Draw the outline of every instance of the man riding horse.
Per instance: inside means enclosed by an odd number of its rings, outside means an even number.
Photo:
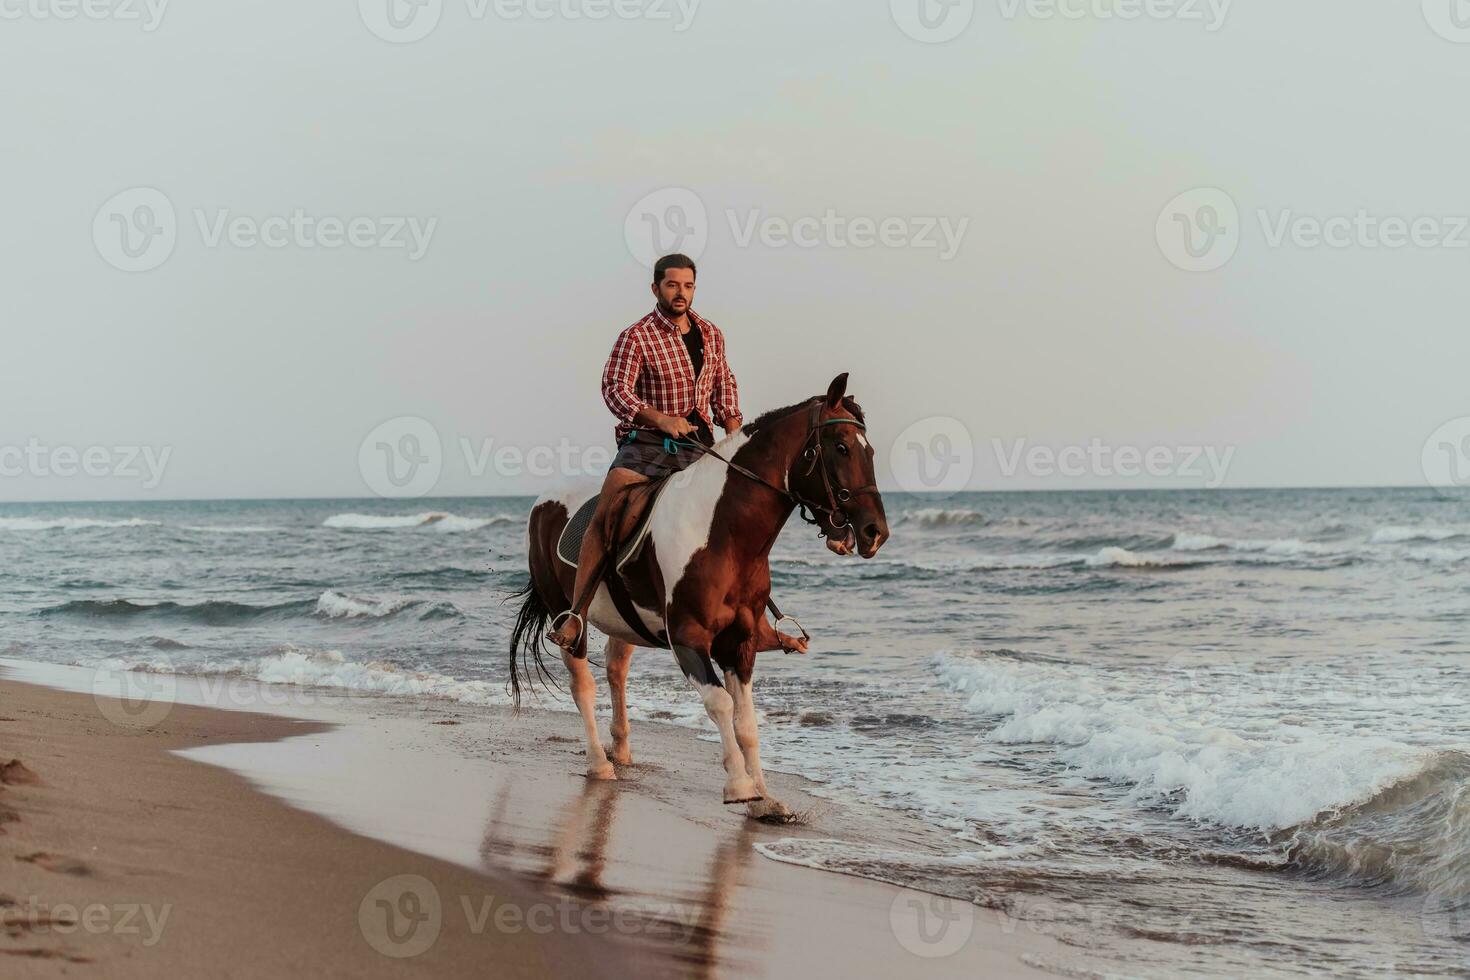
[[[635,527],[645,501],[634,488],[685,469],[702,454],[686,442],[692,439],[707,447],[715,444],[710,425],[720,425],[729,435],[742,425],[736,380],[727,360],[723,333],[692,310],[698,268],[693,260],[679,253],[661,258],[655,265],[652,287],[656,309],[620,333],[603,370],[602,395],[618,422],[615,435],[619,448],[603,485],[599,501],[581,546],[571,608],[557,617],[547,638],[569,654],[577,650],[589,603],[611,559],[608,548]]]
[[[862,409],[847,392],[847,373],[834,377],[825,392],[743,422],[721,331],[691,310],[696,272],[693,261],[675,254],[658,261],[653,286],[658,308],[619,335],[604,372],[603,396],[617,418],[620,447],[596,503],[588,485],[568,488],[539,497],[527,520],[528,585],[512,597],[522,600],[509,645],[510,688],[518,706],[523,679],[549,678],[541,658],[543,632],[560,647],[586,737],[588,778],[617,779],[615,765],[632,763],[625,686],[634,645],[670,650],[720,734],[725,803],[746,803],[750,817],[783,820],[791,813],[768,794],[761,766],[753,681],[756,654],[767,651],[806,652],[808,635],[792,636],[777,628],[788,621],[770,598],[769,553],[793,512],[816,527],[832,553],[872,558],[889,536]],[[588,620],[608,636],[605,661],[612,702],[611,753],[604,748],[596,718],[596,686],[586,658]],[[653,491],[663,494],[639,532],[640,546],[618,550]],[[562,545],[576,540],[574,523],[592,508],[574,570]],[[727,430],[717,445],[711,435],[714,424]]]

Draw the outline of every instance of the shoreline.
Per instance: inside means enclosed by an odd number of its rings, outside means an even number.
[[[210,691],[197,677],[172,677],[159,721],[139,702],[117,716],[118,700],[91,695],[92,671],[6,661],[0,670],[0,728],[0,755],[19,757],[46,785],[7,788],[0,798],[22,816],[0,840],[5,862],[40,850],[87,862],[93,873],[66,878],[35,866],[10,889],[72,903],[122,901],[175,906],[164,940],[146,948],[119,935],[47,935],[50,948],[109,962],[108,975],[239,975],[241,961],[263,976],[281,971],[238,956],[268,945],[268,960],[289,972],[323,975],[456,975],[487,966],[516,975],[564,971],[715,976],[737,971],[779,975],[801,969],[885,976],[898,971],[1023,976],[1075,971],[1054,939],[989,917],[984,909],[862,878],[782,862],[762,852],[785,837],[844,838],[883,847],[911,845],[922,827],[899,814],[811,797],[800,777],[770,772],[773,792],[809,816],[805,826],[767,827],[720,803],[717,749],[686,729],[634,722],[635,763],[614,783],[583,779],[579,730],[559,711],[521,714],[424,699],[372,698],[231,680],[229,705],[199,707]],[[371,937],[356,913],[365,904],[428,917],[437,935],[422,952],[390,936]],[[58,976],[66,959],[15,957],[34,976]],[[151,890],[114,894],[108,887],[146,877]],[[261,893],[295,897],[265,910]],[[7,934],[0,951],[23,945]]]
[[[434,944],[414,961],[387,958],[372,946],[357,911],[378,881],[406,870],[430,878],[445,892],[497,894],[534,902],[534,893],[509,875],[478,874],[346,832],[317,815],[285,805],[227,770],[187,760],[176,752],[219,742],[250,746],[320,734],[329,726],[281,717],[174,705],[163,725],[145,731],[120,727],[99,713],[97,701],[87,695],[13,681],[0,667],[0,756],[19,759],[38,781],[4,786],[0,803],[17,817],[0,828],[0,865],[5,868],[0,903],[0,969],[6,976],[55,977],[92,969],[110,978],[281,976],[397,976],[408,962],[427,975],[466,975],[492,966],[501,975],[536,977],[549,972],[599,970],[622,976],[640,972],[631,957],[609,957],[601,946],[576,937],[546,938],[529,933],[471,932],[447,916]]]

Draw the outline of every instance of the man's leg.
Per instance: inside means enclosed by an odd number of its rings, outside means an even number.
[[[604,482],[599,501],[581,545],[575,583],[571,598],[573,616],[565,616],[558,629],[547,636],[564,651],[571,652],[581,631],[581,623],[595,591],[591,586],[601,577],[603,560],[607,555],[606,542],[617,542],[636,520],[638,509],[642,502],[640,494],[631,485],[648,482],[647,477],[626,468],[611,469]],[[621,527],[610,527],[620,514],[625,515]]]

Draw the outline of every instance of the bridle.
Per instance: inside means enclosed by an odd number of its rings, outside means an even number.
[[[803,521],[817,527],[819,536],[825,538],[834,532],[852,530],[849,516],[842,506],[859,495],[880,493],[875,484],[854,488],[844,488],[834,481],[824,458],[821,435],[826,426],[853,425],[860,431],[866,431],[866,424],[855,418],[821,419],[822,397],[818,396],[811,401],[807,424],[807,430],[799,457],[809,462],[803,477],[809,477],[815,472],[821,475],[825,503],[807,499],[787,487],[779,486],[744,466],[733,461],[717,451],[696,441],[687,442],[665,438],[665,448],[689,448],[722,461],[729,469],[769,488],[792,502]],[[774,627],[779,632],[782,622],[791,622],[801,632],[803,639],[810,640],[810,636],[795,618],[783,613],[769,595],[765,603],[775,617]],[[789,469],[786,482],[791,482]],[[782,419],[801,409],[797,408]]]
[[[801,457],[809,462],[805,475],[809,477],[815,472],[820,473],[826,501],[825,505],[806,500],[788,491],[787,495],[797,504],[799,514],[803,520],[818,527],[820,537],[827,537],[829,533],[852,528],[850,518],[841,505],[848,503],[856,496],[879,493],[877,486],[872,484],[856,488],[847,488],[836,485],[823,457],[822,430],[828,426],[845,424],[854,425],[861,433],[866,431],[866,424],[854,418],[835,418],[824,420],[820,418],[822,401],[818,399],[812,403],[808,421],[808,432]]]
[[[866,431],[865,423],[852,417],[821,419],[822,397],[816,397],[810,404],[806,433],[799,456],[809,464],[802,476],[808,478],[815,473],[820,473],[825,502],[810,500],[786,487],[779,486],[714,450],[696,442],[690,443],[679,442],[678,446],[687,446],[724,462],[731,470],[768,487],[790,500],[795,505],[802,520],[817,527],[819,536],[827,537],[833,533],[851,529],[850,517],[842,506],[857,496],[880,493],[875,483],[856,488],[841,487],[834,479],[824,457],[821,435],[826,426],[853,425],[860,431]]]

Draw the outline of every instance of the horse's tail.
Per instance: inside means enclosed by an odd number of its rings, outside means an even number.
[[[543,661],[544,637],[552,613],[537,590],[533,579],[526,588],[508,597],[507,602],[519,598],[524,598],[512,632],[509,651],[510,687],[515,708],[519,710],[521,702],[522,671],[528,684],[533,684],[538,675],[546,681],[554,682]]]

